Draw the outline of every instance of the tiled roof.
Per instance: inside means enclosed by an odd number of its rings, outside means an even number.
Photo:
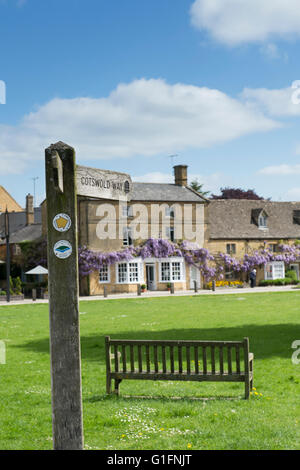
[[[11,244],[24,242],[27,241],[34,241],[39,239],[42,235],[42,224],[32,224],[26,226],[15,232],[10,235],[10,242]],[[1,240],[0,245],[1,245],[5,244],[5,240]]]
[[[181,186],[174,184],[150,183],[145,183],[133,182],[133,190],[131,198],[132,201],[143,201],[180,202],[204,202],[206,199],[189,187]]]
[[[300,202],[276,202],[261,200],[211,200],[208,207],[209,215],[209,227],[210,239],[300,239],[300,225],[296,222],[299,220]],[[267,229],[259,228],[257,222],[258,216],[263,210],[267,216]]]

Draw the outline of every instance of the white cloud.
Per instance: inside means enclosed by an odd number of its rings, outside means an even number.
[[[288,39],[292,37],[300,35],[300,9],[298,0],[196,0],[192,5],[190,12],[192,24],[197,28],[208,31],[215,40],[228,45],[234,46],[250,42],[260,42],[268,40],[275,37]]]
[[[0,125],[0,173],[21,172],[25,166],[44,158],[44,149],[52,143],[62,140],[75,148],[79,159],[86,160],[141,156],[150,156],[163,153],[167,155],[190,148],[201,148],[232,140],[251,133],[264,132],[277,128],[280,124],[268,118],[259,110],[253,109],[238,99],[234,99],[219,90],[182,84],[171,85],[160,79],[140,79],[127,84],[120,84],[107,98],[83,98],[65,99],[55,98],[35,111],[25,116],[19,125],[13,126]]]
[[[272,61],[277,60],[282,60],[286,63],[287,63],[289,59],[287,53],[281,51],[277,45],[273,43],[266,43],[261,46],[260,50],[261,54],[267,58],[267,59]]]
[[[280,176],[295,175],[300,174],[300,164],[291,165],[287,164],[282,164],[280,165],[268,166],[258,171],[259,174],[270,176]]]
[[[296,187],[287,191],[286,196],[286,200],[299,201],[300,199],[300,187]]]
[[[249,108],[255,109],[259,109],[263,112],[275,117],[293,117],[300,116],[300,86],[296,88],[292,88],[292,83],[291,86],[286,88],[272,90],[263,88],[257,89],[252,89],[248,88],[244,89],[241,95],[241,98]]]

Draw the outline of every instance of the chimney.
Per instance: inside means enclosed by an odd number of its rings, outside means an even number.
[[[174,169],[175,180],[175,184],[181,186],[187,186],[188,183],[187,178],[187,170],[188,166],[186,165],[177,165],[173,167]]]
[[[29,225],[34,224],[34,213],[33,200],[33,196],[29,194],[26,197],[26,225]]]

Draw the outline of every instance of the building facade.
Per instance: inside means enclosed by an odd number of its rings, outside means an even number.
[[[206,208],[208,221],[205,245],[215,257],[220,253],[224,253],[241,260],[245,254],[251,255],[255,252],[266,248],[277,254],[280,245],[291,245],[300,240],[300,202],[275,202],[263,200],[211,200]],[[300,259],[287,266],[283,261],[273,261],[257,269],[257,282],[265,280],[284,279],[286,270],[291,269],[295,271],[299,280],[299,269]],[[226,279],[231,280],[238,279],[247,280],[248,274],[235,272],[228,269],[224,271]]]
[[[142,246],[148,239],[162,239],[177,243],[186,240],[200,247],[204,246],[205,219],[204,221],[206,199],[189,187],[187,183],[187,166],[179,165],[174,168],[174,184],[142,183],[131,182],[128,197],[121,200],[114,200],[95,198],[79,197],[78,204],[79,234],[79,246],[85,246],[93,252],[116,253],[131,247]],[[201,282],[199,270],[187,265],[183,257],[174,256],[163,258],[152,257],[146,258],[135,258],[128,261],[118,261],[113,264],[107,264],[82,279],[80,283],[80,290],[82,295],[96,295],[103,294],[105,289],[109,293],[137,292],[137,285],[145,285],[148,290],[166,290],[172,283],[175,290],[186,290],[194,286],[194,280],[200,288]]]

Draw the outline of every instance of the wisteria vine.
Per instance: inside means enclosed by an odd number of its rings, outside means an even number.
[[[219,256],[223,262],[225,266],[235,272],[240,272],[249,273],[253,269],[258,267],[262,267],[271,262],[283,262],[287,265],[300,259],[300,246],[297,244],[290,245],[284,244],[278,244],[278,252],[273,252],[266,244],[261,250],[257,250],[251,254],[245,254],[243,258],[239,260],[227,254],[220,253]]]
[[[218,280],[224,279],[224,270],[230,270],[239,273],[248,273],[254,268],[261,267],[270,262],[277,261],[282,261],[287,265],[300,259],[300,246],[295,244],[293,245],[282,244],[278,245],[278,252],[273,252],[265,243],[263,248],[250,254],[245,254],[242,259],[238,259],[223,253],[213,256],[206,248],[200,248],[195,244],[185,241],[177,244],[164,239],[158,239],[150,238],[143,244],[139,246],[131,246],[119,251],[107,252],[97,252],[90,250],[85,246],[79,248],[79,268],[80,276],[84,277],[99,269],[104,265],[112,265],[119,262],[126,262],[138,258],[165,258],[177,256],[184,258],[188,265],[193,265],[200,271],[205,281],[208,282],[213,279]]]
[[[154,258],[183,257],[188,264],[197,267],[201,272],[205,279],[219,278],[223,269],[222,266],[213,267],[209,264],[214,261],[214,257],[206,249],[198,247],[194,244],[184,241],[180,244],[176,244],[164,239],[158,239],[150,238],[143,244],[137,247],[131,246],[120,251],[108,252],[95,252],[89,249],[85,246],[79,248],[79,271],[81,277],[87,276],[94,271],[99,270],[102,265],[112,265],[116,263],[129,261],[135,258]]]

